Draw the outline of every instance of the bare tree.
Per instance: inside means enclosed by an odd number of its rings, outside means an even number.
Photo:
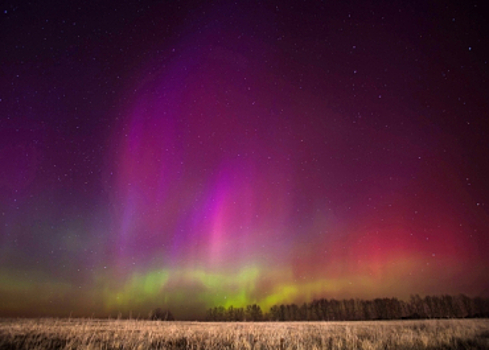
[[[165,311],[160,308],[150,311],[149,316],[149,317],[151,320],[155,320],[168,321],[173,321],[175,320],[172,314],[168,309]]]

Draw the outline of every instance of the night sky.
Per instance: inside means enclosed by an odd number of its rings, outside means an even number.
[[[142,1],[59,1],[12,1],[0,7],[0,316],[115,316],[119,313],[145,316],[152,307],[168,307],[177,318],[199,318],[208,307],[258,303],[265,311],[273,304],[311,301],[315,298],[408,298],[412,294],[446,294],[489,295],[489,131],[489,26],[484,1],[171,1]]]

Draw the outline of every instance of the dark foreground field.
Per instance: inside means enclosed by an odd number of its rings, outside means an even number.
[[[351,322],[263,323],[214,323],[119,320],[63,319],[20,319],[12,320],[2,319],[0,323],[0,349],[141,349],[325,349],[489,349],[489,319],[468,320],[381,321]]]

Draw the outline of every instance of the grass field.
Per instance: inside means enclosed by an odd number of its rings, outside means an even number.
[[[158,321],[128,320],[55,319],[1,319],[0,324],[0,350],[19,349],[167,349],[354,349],[489,349],[489,319],[465,320],[379,321],[351,322],[331,322],[239,323],[162,322]]]

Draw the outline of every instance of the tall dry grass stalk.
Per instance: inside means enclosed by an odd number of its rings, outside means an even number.
[[[248,349],[252,350],[267,349],[305,349],[363,349],[367,350],[386,349],[424,349],[428,350],[441,349],[489,349],[489,319],[469,320],[380,321],[349,322],[225,323],[173,322],[134,320],[57,319],[2,319],[0,323],[0,350],[19,349],[39,350],[44,349],[104,349],[108,350],[123,349]]]

